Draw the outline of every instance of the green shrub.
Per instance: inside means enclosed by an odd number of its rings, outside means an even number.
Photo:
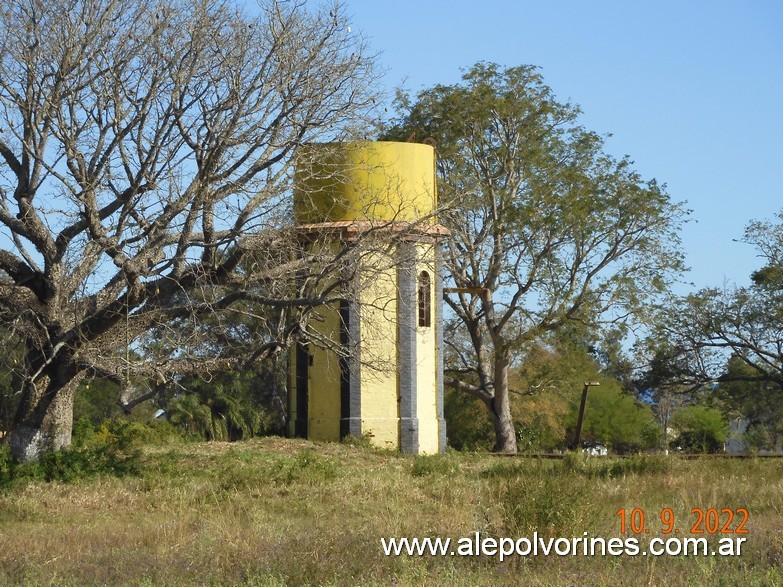
[[[0,444],[0,487],[6,485],[11,480],[11,471],[13,464],[10,449],[8,446]]]
[[[771,450],[775,448],[776,438],[774,434],[770,429],[771,427],[762,423],[757,423],[748,427],[741,437],[749,452],[753,453],[757,453],[761,450]]]
[[[73,436],[73,447],[89,447],[112,446],[122,449],[144,445],[162,446],[180,442],[185,439],[181,431],[166,421],[156,420],[142,422],[121,418],[117,418],[103,421],[98,427],[93,427],[89,421],[82,419],[74,423]]]
[[[80,418],[74,421],[72,429],[72,445],[77,448],[85,446],[92,441],[95,436],[96,430],[92,422],[87,418]]]
[[[716,409],[702,406],[688,406],[679,409],[672,418],[672,426],[679,431],[678,437],[671,443],[671,447],[688,453],[715,453],[722,452],[728,435],[728,425],[722,413]]]
[[[75,483],[83,479],[101,475],[120,477],[141,474],[141,455],[140,451],[123,452],[111,447],[92,448],[71,448],[45,453],[38,461],[25,463],[15,463],[10,459],[0,466],[3,470],[0,474],[0,486],[8,487],[33,481]]]
[[[189,378],[181,383],[188,393],[171,396],[166,405],[166,411],[170,422],[188,434],[208,440],[225,441],[247,440],[259,435],[280,434],[284,432],[283,422],[273,407],[280,400],[274,387],[270,385],[263,374],[241,371],[218,374],[206,381],[199,378]]]
[[[146,424],[124,420],[112,420],[104,422],[96,431],[88,420],[82,418],[74,427],[74,443],[72,447],[61,450],[44,453],[38,461],[23,463],[14,462],[6,446],[0,452],[0,487],[6,487],[33,481],[75,483],[83,479],[101,475],[117,477],[141,474],[142,464],[141,444],[150,442],[155,436],[155,428]]]
[[[444,397],[444,416],[447,423],[448,445],[459,451],[487,451],[494,445],[494,431],[486,408],[481,401],[466,393],[447,388]]]

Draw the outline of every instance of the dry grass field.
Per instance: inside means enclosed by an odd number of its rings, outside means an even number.
[[[431,457],[409,457],[351,444],[318,444],[305,441],[269,438],[240,443],[176,444],[144,447],[114,468],[118,472],[61,471],[50,482],[23,469],[10,472],[6,462],[0,497],[0,585],[61,586],[114,585],[446,585],[451,587],[493,585],[783,585],[783,460],[682,459],[667,457],[531,459],[455,453]],[[682,536],[691,536],[692,508],[748,509],[747,539],[739,556],[510,556],[501,563],[496,556],[383,556],[381,537],[485,537],[585,537],[621,537],[619,509],[642,509],[649,532],[638,534],[642,546],[662,532],[661,512],[670,507]],[[740,536],[716,533],[708,536],[711,549],[720,539]],[[738,528],[738,519],[724,529]]]

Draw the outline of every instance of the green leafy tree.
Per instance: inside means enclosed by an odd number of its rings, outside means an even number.
[[[703,401],[706,389],[702,383],[692,381],[678,351],[672,348],[668,341],[646,340],[637,345],[637,361],[641,366],[631,378],[631,387],[637,398],[651,407],[661,433],[659,437],[659,448],[663,450],[668,448],[671,420],[675,411],[684,406]]]
[[[566,448],[573,438],[584,381],[599,381],[601,386],[590,389],[581,439],[587,443],[600,443],[620,452],[656,447],[660,436],[660,428],[654,420],[650,406],[637,401],[634,395],[626,393],[621,382],[605,371],[593,354],[598,354],[580,329],[565,328],[545,341],[530,347],[520,364],[511,368],[510,383],[511,407],[519,450],[544,451]],[[447,392],[445,408],[451,445],[459,449],[489,449],[495,440],[491,421],[481,417],[482,403],[474,397],[450,388]]]
[[[657,446],[660,430],[655,422],[651,408],[639,403],[634,396],[622,392],[618,384],[612,381],[603,381],[599,387],[590,388],[587,399],[581,437],[582,444],[602,444],[617,452],[625,452],[653,448]],[[578,412],[575,405],[569,415],[569,432],[574,431]]]
[[[92,427],[96,427],[105,421],[123,417],[123,411],[117,400],[120,393],[119,385],[114,382],[103,379],[86,379],[81,383],[74,401],[74,421],[84,420]]]
[[[719,383],[715,390],[715,395],[721,410],[727,418],[744,420],[747,424],[743,440],[752,450],[771,449],[778,446],[783,437],[783,388],[774,381],[753,381],[757,372],[741,355],[733,355],[728,360],[724,377],[727,381]]]
[[[600,372],[600,366],[589,352],[590,346],[584,329],[574,328],[570,325],[527,349],[519,366],[512,369],[510,380],[511,405],[519,446],[524,449],[550,450],[567,446],[571,439],[573,430],[568,431],[570,411],[579,404],[584,381],[611,381]]]
[[[715,453],[722,452],[728,435],[728,425],[723,415],[718,409],[701,406],[687,406],[675,411],[672,420],[672,426],[677,432],[677,436],[671,443],[673,447],[687,452],[704,453]]]
[[[449,387],[445,390],[444,405],[444,415],[447,423],[448,445],[457,450],[486,450],[493,445],[493,431],[491,423],[484,415],[485,409],[479,400],[472,396],[458,391]]]
[[[653,335],[656,340],[665,340],[671,364],[677,364],[677,379],[693,388],[710,383],[717,383],[714,395],[725,415],[731,419],[740,418],[748,421],[747,440],[753,448],[769,448],[777,444],[783,431],[780,424],[783,400],[783,272],[783,210],[772,221],[753,221],[747,225],[742,242],[753,246],[766,264],[751,274],[751,285],[743,287],[728,285],[718,288],[706,288],[685,297],[671,299],[661,310],[662,316]]]
[[[534,66],[504,68],[482,62],[467,70],[458,84],[425,89],[413,100],[400,96],[401,118],[385,133],[387,138],[397,139],[433,137],[438,147],[439,197],[445,208],[440,217],[452,232],[443,259],[450,282],[462,292],[445,297],[455,319],[454,326],[466,334],[446,338],[464,346],[452,350],[448,384],[483,401],[494,425],[494,451],[516,453],[517,444],[511,406],[509,376],[515,360],[543,336],[573,322],[597,326],[603,323],[620,324],[632,315],[643,312],[649,299],[665,289],[670,276],[682,268],[677,233],[685,212],[670,200],[663,186],[641,178],[627,158],[616,160],[604,151],[604,138],[580,126],[577,106],[557,101]]]

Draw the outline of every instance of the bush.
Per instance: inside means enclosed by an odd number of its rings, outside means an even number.
[[[672,426],[679,431],[678,437],[671,443],[670,447],[691,453],[715,453],[722,452],[728,435],[728,426],[723,415],[718,410],[701,406],[688,406],[677,411],[672,419]]]
[[[489,450],[494,444],[494,431],[486,408],[481,401],[466,393],[447,388],[445,392],[444,403],[444,415],[447,425],[448,445],[459,451]]]
[[[776,438],[770,430],[770,426],[760,423],[754,423],[748,427],[741,437],[748,450],[752,453],[757,453],[761,450],[774,450]]]
[[[33,481],[75,483],[83,479],[103,475],[121,477],[141,474],[141,451],[122,452],[113,447],[71,448],[46,453],[36,462],[16,463],[10,458],[1,458],[0,487],[8,487]]]
[[[147,422],[141,422],[120,418],[103,421],[98,427],[93,427],[89,420],[83,419],[75,422],[73,430],[73,444],[75,448],[88,447],[113,446],[122,449],[126,449],[144,444],[160,446],[180,442],[184,439],[182,432],[166,421],[155,420]]]
[[[281,401],[274,386],[270,386],[261,374],[238,371],[218,374],[207,382],[197,378],[184,380],[181,385],[189,392],[172,396],[166,405],[166,410],[170,422],[189,435],[208,440],[223,441],[247,440],[255,436],[284,433],[283,421],[272,406]]]
[[[11,471],[13,464],[10,449],[8,446],[0,444],[0,487],[2,487],[9,483],[11,478]]]
[[[83,479],[103,475],[118,477],[141,474],[142,468],[141,444],[157,441],[163,442],[162,437],[169,441],[174,430],[169,426],[159,426],[124,420],[112,420],[104,422],[95,430],[87,419],[83,419],[74,424],[74,446],[62,450],[44,453],[38,461],[25,463],[15,463],[7,446],[0,449],[0,487],[8,487],[33,481],[75,483]]]

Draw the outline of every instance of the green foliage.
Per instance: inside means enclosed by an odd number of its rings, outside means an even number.
[[[263,383],[245,372],[232,372],[216,375],[209,381],[195,379],[184,382],[190,393],[173,397],[169,402],[166,409],[169,421],[189,435],[209,440],[224,441],[233,441],[252,438],[257,435],[282,432],[279,420],[269,407],[269,391],[257,389]]]
[[[584,382],[597,380],[608,381],[600,372],[598,363],[588,352],[589,345],[583,340],[582,333],[570,328],[565,328],[555,335],[548,337],[545,344],[530,345],[521,366],[512,372],[511,387],[520,393],[512,395],[512,411],[515,421],[520,449],[534,451],[564,448],[572,437],[567,429],[570,424],[569,414],[574,405],[578,405]]]
[[[662,428],[655,422],[650,406],[637,402],[633,396],[622,392],[619,381],[603,374],[597,361],[588,351],[589,346],[579,339],[574,340],[561,333],[547,345],[531,345],[520,367],[512,371],[511,388],[518,392],[512,395],[512,412],[517,435],[518,448],[522,451],[538,452],[564,448],[573,437],[584,381],[599,381],[602,385],[590,388],[581,437],[586,443],[600,443],[618,452],[641,450],[658,447]],[[458,450],[488,450],[492,445],[494,432],[489,420],[483,417],[484,407],[477,398],[452,390],[447,390],[444,404],[450,445]]]
[[[481,401],[473,396],[447,388],[445,392],[444,403],[444,416],[447,423],[447,431],[448,443],[453,449],[470,451],[477,450],[488,450],[492,447],[494,440],[494,433],[491,422],[485,415],[486,409]]]
[[[64,450],[45,453],[38,461],[22,464],[13,462],[8,447],[0,446],[0,487],[11,487],[33,481],[76,483],[95,476],[119,477],[140,475],[142,471],[142,446],[171,446],[182,442],[182,434],[166,421],[139,422],[124,417],[106,420],[94,427],[89,418],[84,417],[74,423],[72,446]]]
[[[96,378],[83,381],[77,390],[74,400],[74,422],[81,420],[89,421],[94,426],[98,426],[105,421],[123,416],[123,412],[118,403],[118,399],[120,395],[120,386],[113,382]]]
[[[518,449],[523,452],[547,451],[564,445],[565,430],[561,419],[553,426],[551,414],[535,412],[528,415],[525,419],[525,423],[515,423]]]
[[[61,481],[67,483],[74,483],[86,478],[98,475],[105,475],[115,477],[140,474],[140,452],[125,452],[111,446],[105,446],[86,449],[69,449],[47,453],[37,462],[18,466],[16,477],[48,481]]]
[[[671,442],[672,447],[686,452],[703,453],[717,453],[723,451],[723,447],[728,435],[728,425],[723,415],[719,410],[702,406],[687,406],[676,411],[672,419],[672,426],[678,433],[677,438]]]
[[[140,434],[140,425],[136,423],[107,423],[91,434],[87,433],[83,424],[80,431],[81,436],[72,448],[44,453],[38,461],[23,463],[14,462],[7,447],[0,448],[0,488],[9,488],[35,481],[50,482],[77,483],[85,479],[97,476],[119,477],[140,475],[142,471],[142,461],[141,444],[149,441],[150,436],[144,437]]]
[[[438,146],[438,196],[447,208],[438,218],[452,231],[444,250],[444,265],[455,286],[492,292],[488,296],[448,295],[446,301],[462,334],[448,336],[453,349],[447,366],[458,382],[455,386],[483,399],[496,423],[496,450],[514,452],[517,438],[508,438],[512,426],[506,373],[517,353],[525,353],[534,345],[548,343],[544,336],[576,324],[616,328],[618,315],[646,317],[651,299],[664,292],[673,275],[683,269],[677,231],[685,212],[670,200],[664,186],[640,176],[627,158],[618,161],[604,152],[604,137],[579,124],[580,109],[572,103],[558,101],[535,66],[504,67],[481,61],[465,71],[459,83],[424,89],[414,98],[399,95],[400,118],[385,131],[384,139],[434,138]],[[522,422],[524,436],[531,442],[551,442],[557,411],[547,434],[528,433],[531,422]],[[467,435],[465,446],[477,441],[476,435]]]
[[[634,397],[621,392],[618,386],[609,381],[605,381],[598,387],[589,388],[584,417],[581,438],[583,443],[599,443],[607,446],[617,452],[625,452],[656,447],[657,435],[653,436],[655,425],[650,407],[638,403]],[[578,415],[578,406],[574,405],[569,416],[569,429],[574,429]]]
[[[129,419],[126,416],[102,421],[98,426],[94,426],[86,417],[76,421],[74,425],[72,443],[75,448],[94,448],[104,446],[113,446],[123,450],[145,444],[159,446],[175,444],[183,440],[182,433],[166,421],[153,420],[142,422]]]
[[[729,380],[718,384],[714,394],[720,408],[729,419],[743,418],[748,424],[743,440],[751,450],[772,449],[783,439],[783,387],[778,381],[758,379],[758,370],[747,362],[743,356],[735,354],[730,357],[727,363],[724,377]]]
[[[642,428],[639,435],[640,447],[650,449],[659,448],[664,438],[664,433],[662,428],[656,420],[651,418]]]
[[[659,429],[654,422],[650,408],[637,402],[632,395],[624,393],[618,380],[603,373],[598,362],[589,351],[591,347],[579,332],[559,332],[547,346],[537,345],[531,348],[521,366],[514,374],[512,386],[527,394],[513,397],[512,411],[517,425],[519,445],[523,450],[549,450],[566,447],[574,435],[584,381],[598,381],[600,385],[589,389],[581,437],[588,444],[600,443],[618,452],[644,449],[656,446]]]
[[[742,441],[750,452],[757,453],[762,450],[772,450],[776,448],[779,436],[773,436],[770,432],[769,427],[762,424],[749,425],[741,437]]]
[[[752,284],[746,287],[726,286],[704,289],[678,300],[676,307],[667,308],[667,315],[658,336],[670,342],[691,381],[702,382],[716,379],[720,382],[710,398],[730,420],[741,419],[749,424],[744,440],[752,451],[777,446],[783,437],[783,358],[780,352],[783,327],[783,211],[772,221],[752,221],[746,226],[743,242],[754,246],[766,265],[751,274]],[[718,415],[701,415],[700,420],[693,415],[680,425],[686,427],[674,443],[685,450],[717,452],[726,436]],[[726,360],[726,349],[731,349],[732,353]]]
[[[5,486],[12,480],[12,469],[14,464],[10,449],[7,445],[0,443],[0,488]]]
[[[213,419],[211,411],[207,405],[201,403],[200,398],[194,394],[189,394],[174,400],[167,406],[167,414],[170,422],[181,429],[187,434],[195,437],[199,436],[203,438],[208,439],[214,436],[213,425],[214,427]]]

